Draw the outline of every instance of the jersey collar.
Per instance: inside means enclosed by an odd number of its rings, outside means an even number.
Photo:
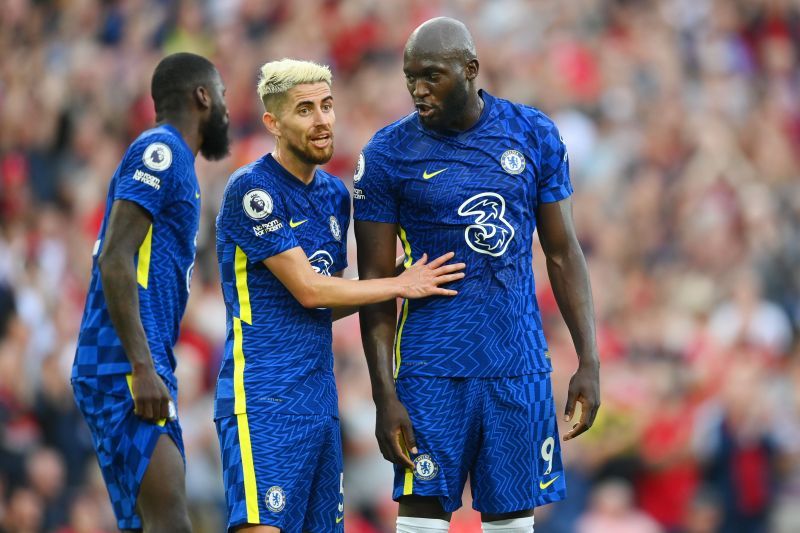
[[[263,157],[263,159],[265,166],[276,174],[285,182],[290,186],[301,190],[310,191],[315,185],[317,181],[317,175],[318,169],[315,169],[314,174],[310,183],[306,185],[300,180],[292,174],[277,161],[274,158],[270,152]]]

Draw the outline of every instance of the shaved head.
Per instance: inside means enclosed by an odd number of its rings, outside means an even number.
[[[483,102],[475,86],[479,68],[475,47],[471,34],[463,23],[452,18],[438,17],[425,22],[415,29],[408,39],[404,52],[404,71],[407,88],[417,109],[419,119],[424,126],[436,130],[465,130],[479,118],[483,107]]]
[[[444,59],[458,59],[466,61],[477,59],[476,49],[471,35],[466,26],[458,20],[446,17],[438,17],[426,21],[414,30],[407,41],[405,48],[405,55],[432,57]]]

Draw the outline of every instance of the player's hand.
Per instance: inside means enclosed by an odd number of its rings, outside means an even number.
[[[376,435],[382,455],[386,460],[398,465],[414,469],[414,465],[409,456],[407,450],[414,454],[418,453],[412,424],[406,409],[398,399],[394,398],[381,405],[377,405]]]
[[[169,405],[171,398],[169,391],[165,384],[152,366],[133,370],[131,388],[135,406],[134,413],[146,421],[155,422],[169,417]]]
[[[565,412],[565,422],[572,421],[575,411],[576,403],[581,403],[581,414],[580,419],[564,437],[565,441],[574,438],[588,430],[593,424],[600,405],[599,380],[599,365],[581,365],[572,377],[569,386]]]
[[[441,285],[461,279],[466,275],[462,272],[466,265],[462,263],[445,264],[454,257],[455,253],[449,252],[428,263],[427,254],[423,254],[422,258],[415,263],[396,278],[401,284],[401,298],[421,298],[434,295],[452,296],[456,295],[457,291],[440,287]]]

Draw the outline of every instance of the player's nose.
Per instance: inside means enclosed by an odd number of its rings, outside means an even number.
[[[417,80],[413,85],[412,91],[412,95],[416,98],[420,98],[429,95],[430,91],[428,85],[422,80]]]

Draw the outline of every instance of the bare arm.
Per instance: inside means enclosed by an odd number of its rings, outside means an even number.
[[[393,373],[393,346],[397,313],[396,301],[391,301],[365,306],[360,313],[361,334],[371,380],[373,397],[377,410],[376,435],[382,454],[388,461],[414,468],[404,449],[416,453],[416,444],[411,422],[407,412],[396,396]],[[358,258],[359,274],[362,279],[373,279],[391,276],[395,273],[396,228],[395,224],[355,221],[354,229],[358,247]]]
[[[348,307],[340,307],[333,309],[332,316],[332,320],[335,321],[358,312],[360,308],[357,306],[350,306]],[[404,272],[405,268],[403,260],[404,256],[402,255],[397,257],[395,263],[395,271],[394,275],[398,276]],[[340,271],[332,275],[341,278],[343,277],[343,271]],[[351,279],[355,280],[360,279],[357,277]]]
[[[568,198],[555,203],[545,203],[540,206],[537,213],[540,240],[545,254],[548,273],[557,303],[571,335],[579,360],[578,368],[570,382],[565,414],[567,422],[573,418],[576,401],[582,404],[581,419],[563,439],[568,441],[586,431],[593,423],[600,404],[599,389],[599,360],[595,337],[594,314],[590,284],[586,262],[575,233],[573,221],[571,200]]]
[[[98,264],[104,294],[110,318],[132,368],[132,392],[135,403],[135,412],[144,419],[154,421],[168,417],[169,390],[156,372],[140,315],[137,280],[134,258],[152,225],[150,214],[138,204],[125,200],[116,200],[112,206]]]
[[[332,322],[346,317],[358,312],[359,308],[360,307],[352,305],[354,306],[340,307],[334,308],[332,311]],[[343,278],[343,271],[340,271],[333,274],[334,277]]]
[[[307,308],[360,306],[397,298],[418,298],[434,295],[452,296],[457,292],[439,286],[462,278],[464,264],[443,264],[453,257],[452,253],[446,254],[429,263],[424,257],[402,275],[395,278],[364,280],[348,280],[316,273],[310,265],[304,252],[298,246],[266,259],[264,263],[302,305]]]

